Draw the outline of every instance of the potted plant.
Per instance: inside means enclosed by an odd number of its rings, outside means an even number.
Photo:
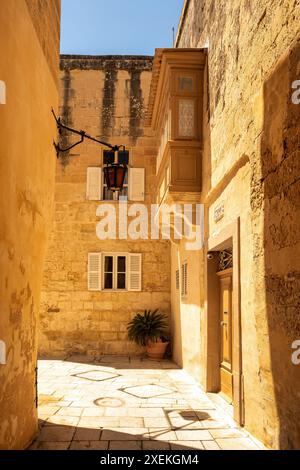
[[[161,359],[163,358],[169,343],[167,335],[168,326],[167,321],[167,316],[156,309],[155,311],[145,310],[143,314],[138,313],[128,325],[127,329],[129,340],[136,342],[140,346],[146,347],[148,357],[152,359]]]

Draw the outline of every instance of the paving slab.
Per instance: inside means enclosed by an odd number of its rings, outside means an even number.
[[[257,450],[257,446],[256,445],[251,439],[247,438],[227,438],[225,439],[217,439],[216,441],[222,450]]]
[[[124,441],[120,440],[122,441],[111,441],[109,444],[109,450],[142,450],[142,441]]]
[[[76,441],[74,439],[70,446],[70,450],[108,450],[108,444],[110,444],[106,441]]]
[[[201,441],[174,441],[170,443],[171,447],[171,450],[204,450],[203,442],[202,444]]]

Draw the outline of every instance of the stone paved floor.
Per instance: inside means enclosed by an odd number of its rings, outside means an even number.
[[[40,429],[38,437],[30,447],[31,450],[61,449],[134,450],[180,450],[259,449],[259,444],[244,431],[238,428],[227,414],[199,388],[194,380],[185,372],[169,361],[156,362],[125,357],[103,356],[100,361],[92,363],[83,357],[75,356],[66,361],[54,360],[39,360],[39,409]]]

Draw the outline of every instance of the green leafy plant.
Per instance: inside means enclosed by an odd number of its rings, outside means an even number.
[[[127,328],[129,340],[136,342],[139,346],[146,346],[149,341],[156,342],[157,340],[166,341],[168,325],[167,322],[167,316],[156,309],[153,311],[149,310],[145,310],[143,314],[137,314],[129,324]]]

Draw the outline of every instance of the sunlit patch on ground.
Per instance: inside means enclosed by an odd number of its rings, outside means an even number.
[[[237,426],[223,409],[209,398],[189,375],[169,361],[158,362],[110,356],[104,357],[99,361],[89,363],[89,359],[74,356],[67,361],[53,360],[39,360],[39,417],[40,429],[39,434],[30,449],[42,449],[131,450],[208,449],[212,450],[227,449],[259,449],[259,444]]]

